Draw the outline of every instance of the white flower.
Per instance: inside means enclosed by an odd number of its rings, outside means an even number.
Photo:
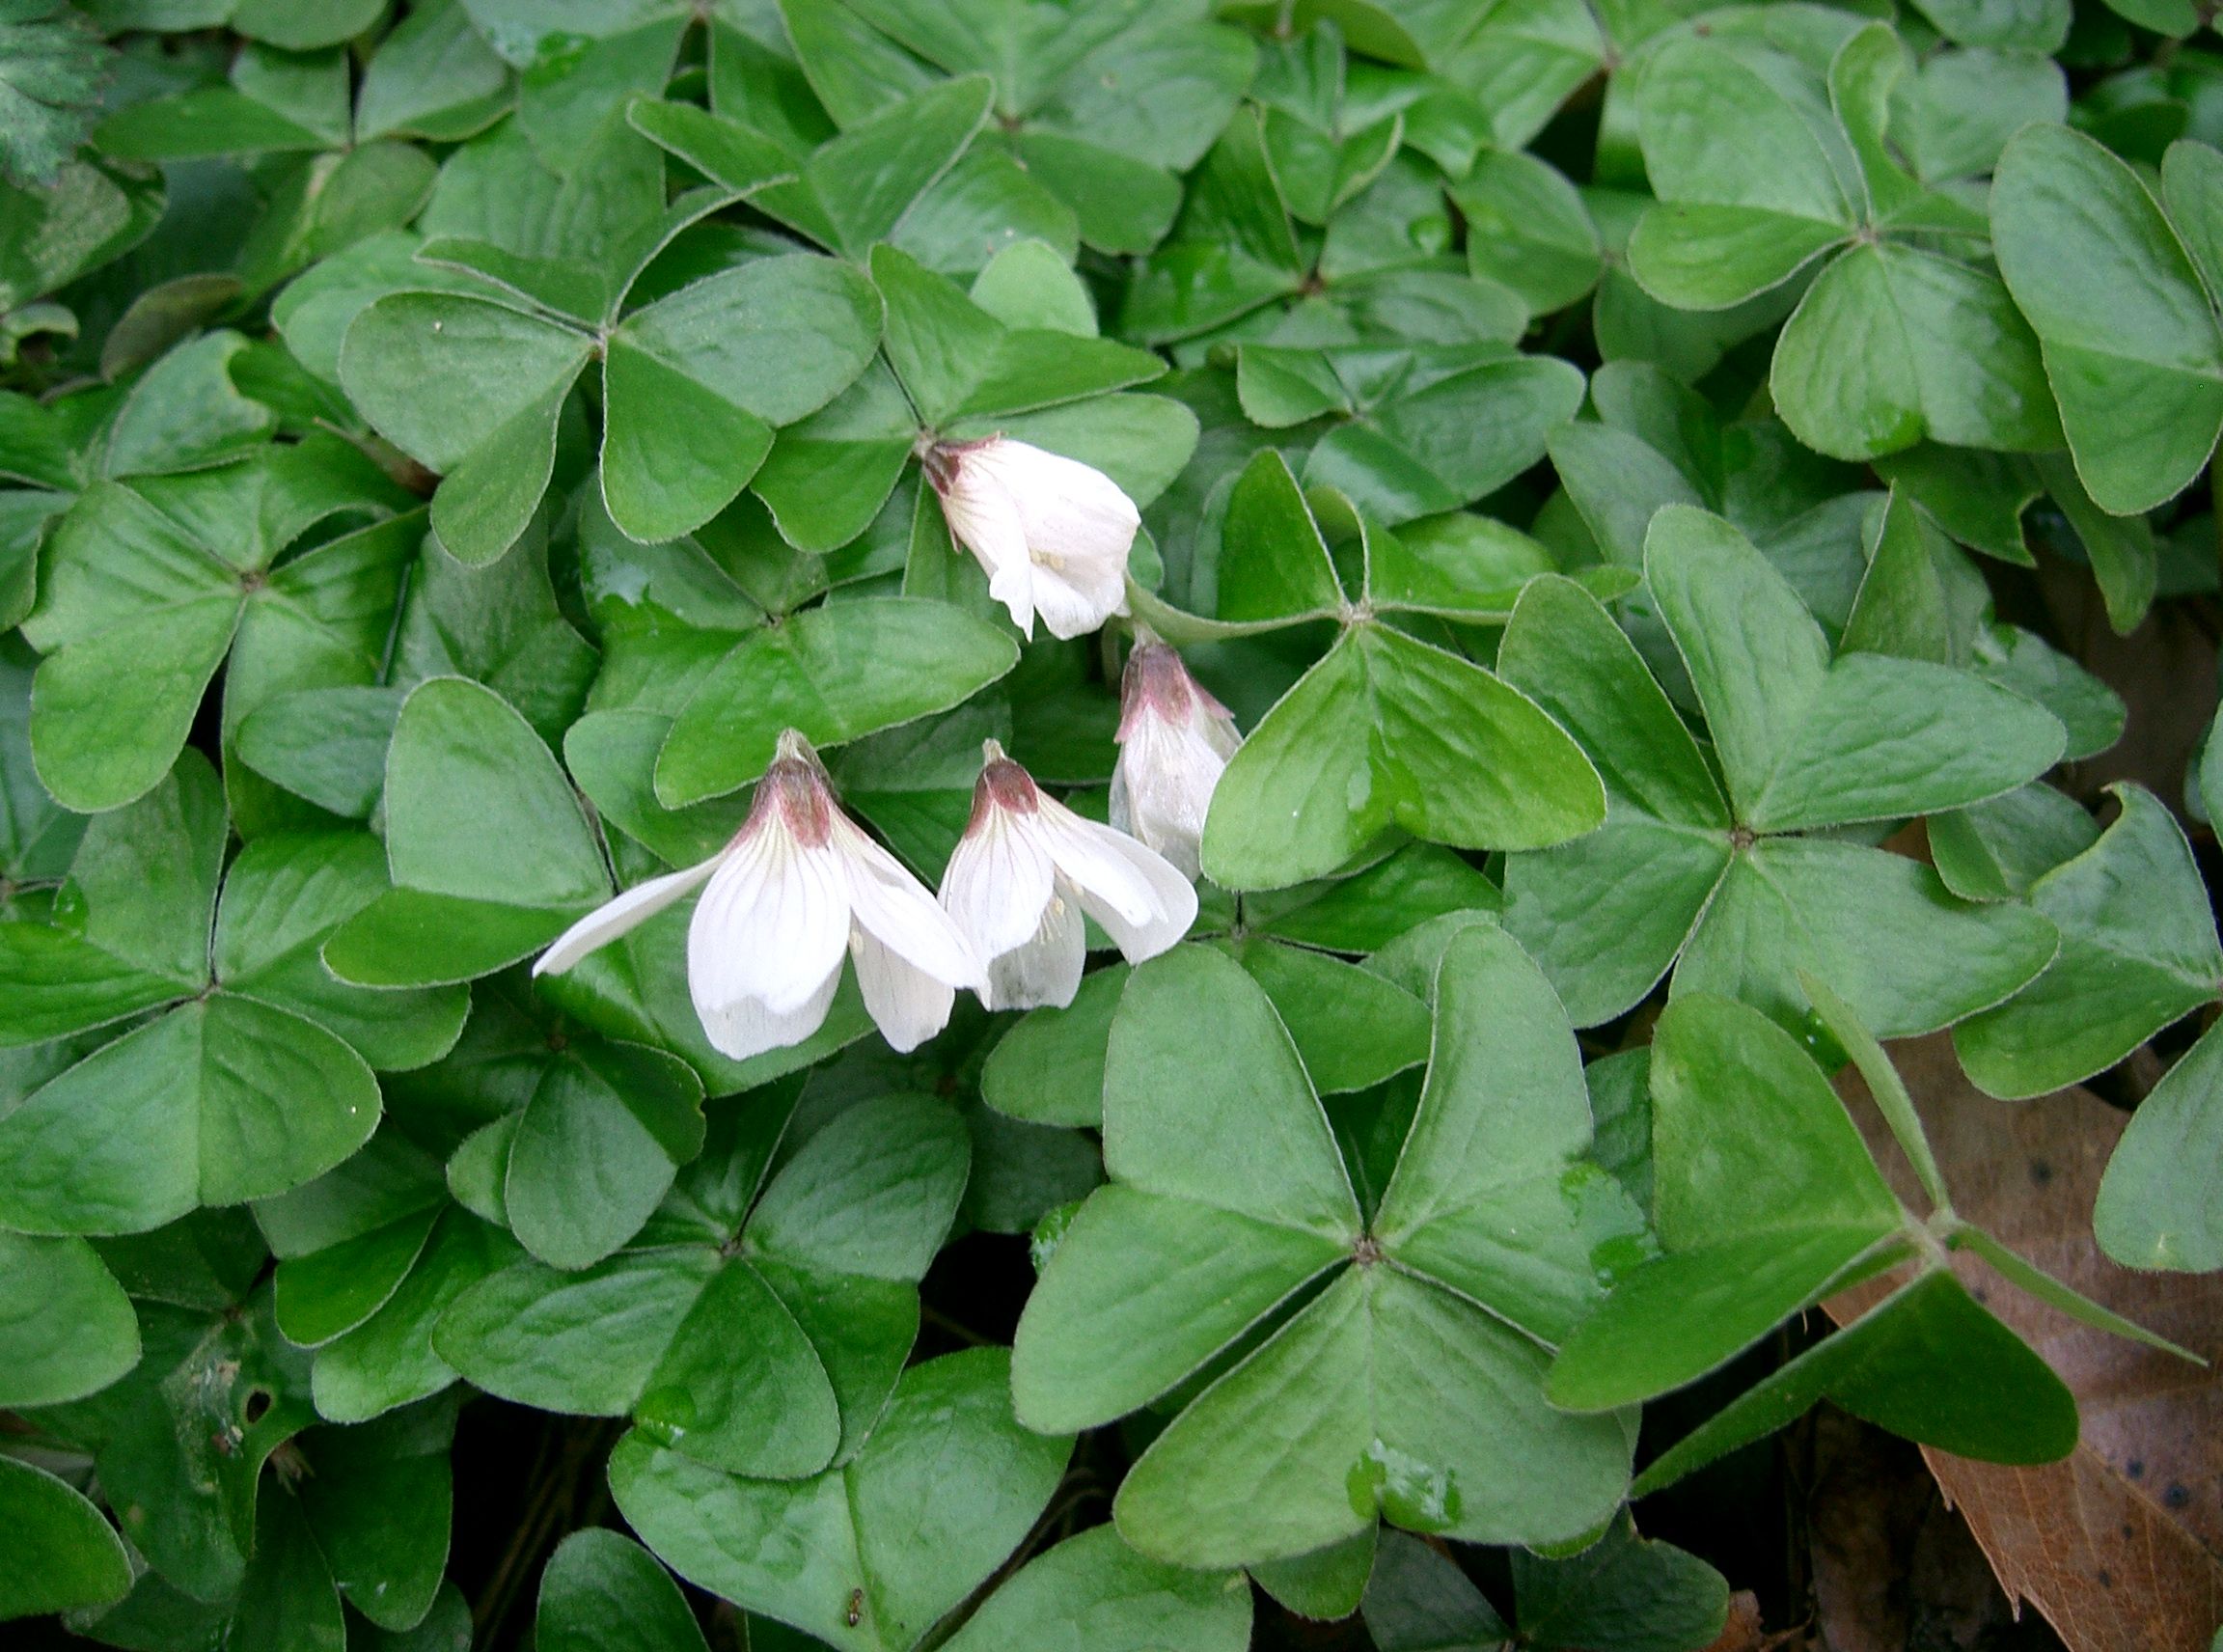
[[[1112,780],[1109,813],[1112,824],[1136,837],[1194,879],[1198,873],[1200,841],[1214,788],[1241,743],[1230,713],[1192,677],[1175,650],[1140,629],[1123,675],[1121,719],[1115,737],[1121,748]]]
[[[1052,635],[1063,640],[1094,631],[1112,615],[1124,613],[1128,552],[1139,524],[1139,509],[1114,482],[1092,467],[999,434],[979,441],[933,444],[921,452],[922,466],[940,497],[949,530],[988,572],[991,595],[1005,605],[1022,631],[1030,639],[1037,613]]]
[[[1039,791],[1029,774],[989,740],[970,820],[942,882],[940,900],[978,953],[989,960],[981,1001],[990,1009],[1069,1005],[1079,986],[1084,960],[1084,913],[1096,920],[1132,963],[1166,951],[1185,935],[1197,913],[1196,894],[1187,878],[1158,854],[1120,832],[1084,818]]]
[[[758,785],[748,819],[726,848],[706,863],[641,883],[574,924],[536,962],[534,974],[561,972],[701,885],[704,889],[688,929],[688,974],[692,999],[712,1047],[735,1060],[802,1041],[822,1026],[839,981],[844,949],[854,957],[864,1005],[891,1046],[908,1052],[947,1025],[956,987],[979,989],[984,979],[980,958],[923,886],[840,812],[815,753],[792,729],[782,735],[776,758]]]

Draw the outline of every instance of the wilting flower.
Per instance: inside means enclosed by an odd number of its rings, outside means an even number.
[[[977,441],[937,443],[922,449],[922,466],[939,495],[949,529],[988,572],[992,595],[1006,606],[1015,621],[1030,639],[1037,613],[1054,637],[1069,638],[1094,631],[1112,615],[1124,614],[1128,553],[1140,521],[1138,509],[1118,486],[1100,470],[999,434]]]
[[[939,898],[978,953],[989,960],[982,1001],[991,1009],[1070,1005],[1080,983],[1084,960],[1084,914],[1096,920],[1130,962],[1139,962],[1170,948],[1186,933],[1197,913],[1196,894],[1188,879],[1157,853],[1120,832],[1084,817],[1040,792],[1029,774],[989,740],[970,820],[944,877]]]
[[[922,884],[841,812],[817,757],[799,732],[784,731],[743,826],[722,852],[699,866],[645,881],[578,922],[546,950],[534,973],[559,973],[700,886],[705,886],[688,929],[688,973],[691,995],[709,1041],[721,1054],[738,1060],[805,1040],[823,1024],[839,980],[844,949],[853,956],[864,1005],[891,1046],[907,1052],[945,1027],[958,987],[980,988],[983,966],[971,946]]]
[[[1112,782],[1109,813],[1113,825],[1131,834],[1193,878],[1198,874],[1200,841],[1211,798],[1220,778],[1242,742],[1229,712],[1192,677],[1175,650],[1140,629],[1123,675],[1121,719],[1115,736],[1120,748]]]

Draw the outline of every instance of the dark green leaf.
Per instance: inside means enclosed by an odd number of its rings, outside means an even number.
[[[591,1528],[574,1532],[561,1544],[542,1574],[534,1636],[537,1652],[706,1652],[706,1644],[684,1597],[670,1575],[645,1551],[614,1530]]]
[[[0,1621],[98,1608],[123,1598],[132,1584],[132,1572],[126,1549],[98,1509],[66,1483],[29,1464],[0,1457],[0,1508],[8,1522],[14,1558],[0,1583]]]

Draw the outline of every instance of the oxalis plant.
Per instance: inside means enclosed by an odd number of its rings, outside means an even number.
[[[2218,556],[2209,474],[2223,410],[2223,61],[2182,0],[1869,5],[1371,0],[17,0],[0,7],[0,1601],[8,1642],[178,1652],[1239,1651],[1249,1646],[1675,1652],[1806,1643],[1802,1491],[1753,1491],[1811,1449],[1816,1407],[2007,1475],[2079,1453],[2080,1410],[2130,1352],[2198,1385],[2214,1339],[2139,1322],[2223,1259],[2223,959],[2209,892],[2223,767],[2209,723]],[[1983,1148],[2089,1080],[2128,1124],[2057,1148],[2105,1175],[2030,1260]],[[2207,1610],[2117,1577],[2145,1646],[2206,1647]],[[2045,1579],[2002,1562],[2076,1652],[2116,1646]],[[2101,1333],[2072,1365],[2033,1323]]]

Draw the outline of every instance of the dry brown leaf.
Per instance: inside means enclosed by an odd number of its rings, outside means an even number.
[[[2015,1612],[1962,1517],[1948,1507],[1917,1446],[1840,1412],[1824,1406],[1801,1435],[1816,1652],[1960,1652],[2029,1642],[2026,1636],[2009,1641]]]
[[[2098,1301],[2208,1358],[2205,1368],[2087,1328],[2006,1285],[1987,1265],[1963,1253],[1954,1264],[1972,1293],[2035,1346],[2078,1395],[2083,1441],[2065,1462],[2028,1470],[1982,1464],[1925,1447],[1923,1454],[1949,1501],[1962,1511],[2009,1597],[2032,1602],[2074,1652],[2206,1652],[2223,1614],[2223,1276],[2145,1275],[2111,1264],[2092,1241],[2090,1216],[2100,1178],[2127,1116],[2079,1087],[2023,1103],[2001,1103],[1978,1092],[1963,1076],[1943,1034],[1891,1045],[1891,1054],[1916,1102],[1959,1211],[2029,1259]],[[1900,1196],[1921,1209],[1915,1181],[1859,1080],[1850,1069],[1839,1083],[1864,1134]],[[1880,1281],[1824,1304],[1840,1325],[1866,1308],[1885,1287]]]
[[[1756,1595],[1750,1591],[1739,1591],[1731,1596],[1725,1625],[1721,1635],[1702,1652],[1760,1652],[1767,1642],[1763,1633],[1761,1612]]]

